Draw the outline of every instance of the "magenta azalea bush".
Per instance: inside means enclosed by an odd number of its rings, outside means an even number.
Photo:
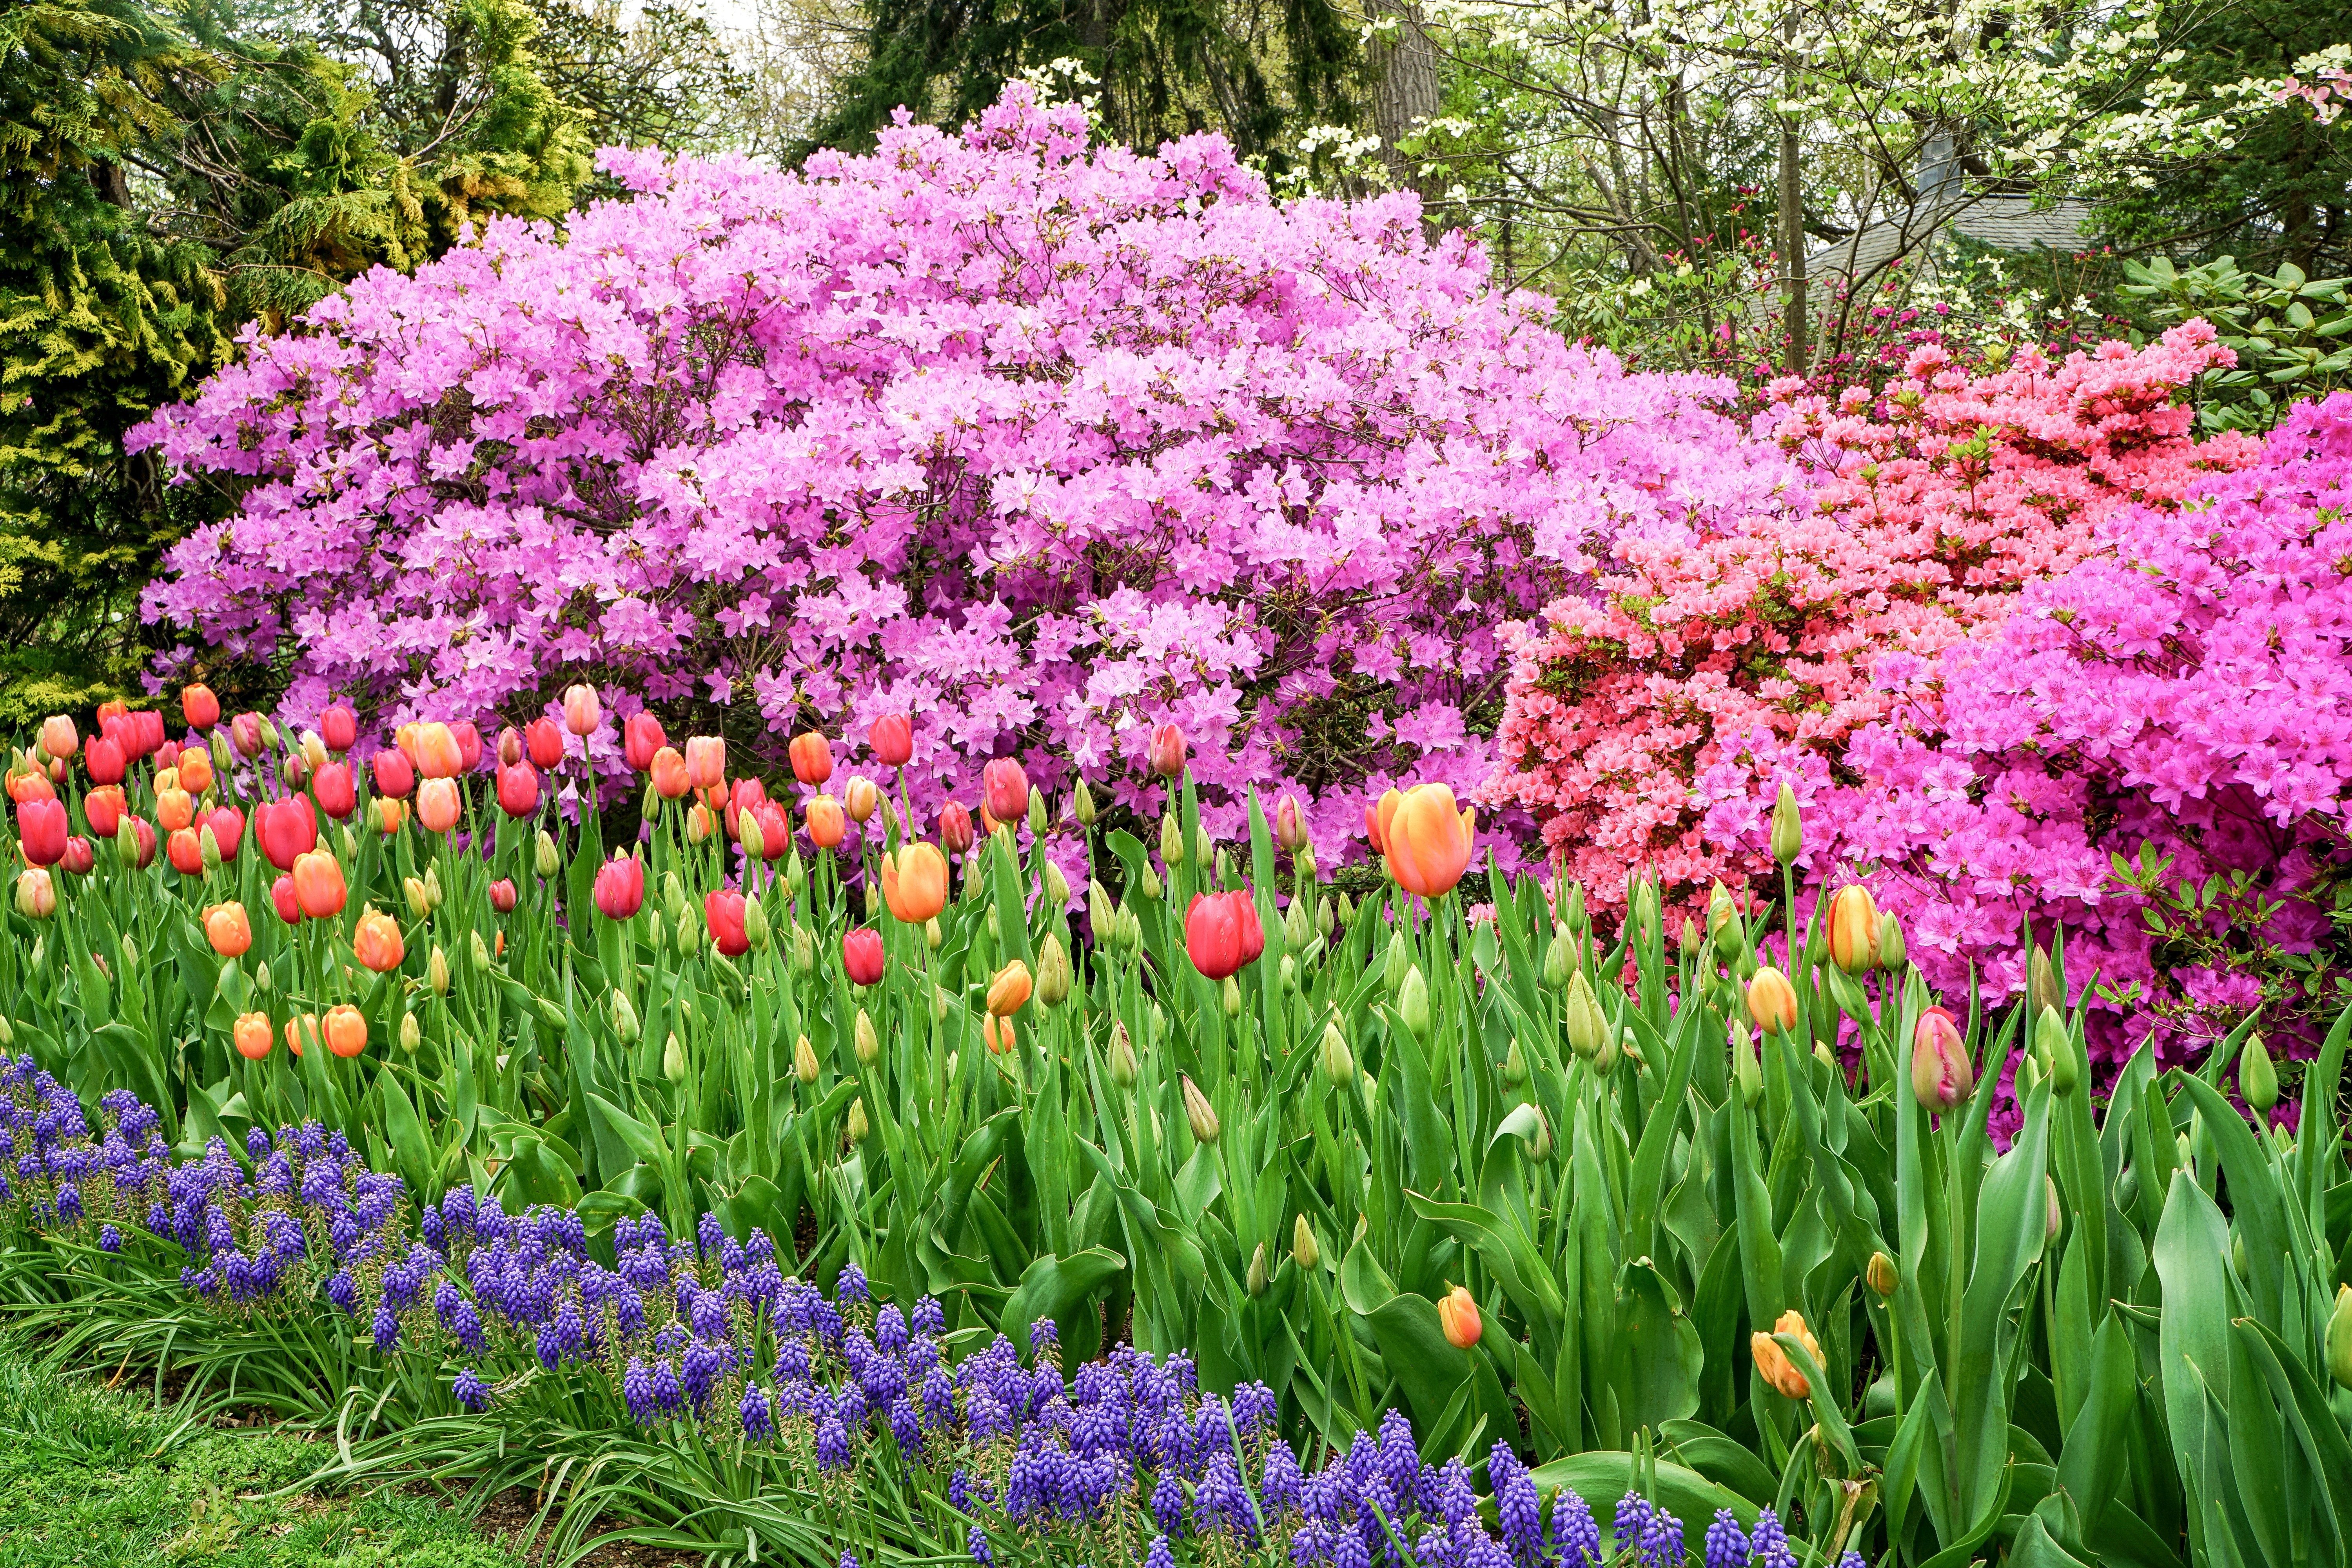
[[[1243,786],[1299,791],[1327,856],[1360,827],[1360,795],[1406,774],[1469,788],[1486,777],[1505,662],[1497,630],[1580,584],[1617,535],[1773,506],[1791,470],[1708,406],[1726,388],[1708,379],[1633,375],[1549,331],[1543,300],[1498,293],[1472,243],[1424,240],[1412,198],[1277,205],[1222,140],[1196,136],[1149,158],[1088,146],[1084,115],[1015,88],[961,136],[901,123],[871,156],[817,155],[800,172],[611,150],[603,165],[636,195],[576,216],[566,233],[510,221],[412,277],[366,277],[143,427],[180,473],[248,485],[236,515],[177,545],[148,608],[226,656],[291,658],[289,712],[300,719],[347,693],[385,719],[537,711],[567,680],[599,679],[622,709],[698,699],[752,707],[775,736],[810,726],[856,738],[884,710],[915,713],[918,807],[971,785],[982,759],[1013,752],[1050,789],[1077,770],[1139,803],[1150,726],[1172,719],[1191,736],[1213,831],[1239,823]]]
[[[2137,506],[2116,512],[2100,531],[2107,550],[2025,590],[1990,637],[1955,645],[1932,660],[1889,653],[1875,667],[1895,704],[1887,720],[1858,733],[1845,761],[1866,783],[1823,792],[1807,826],[1822,841],[1818,864],[1871,870],[1885,900],[1905,916],[1910,953],[1939,989],[1965,987],[1972,964],[1990,996],[2014,994],[2024,984],[2019,934],[2028,921],[2040,941],[2064,928],[2070,988],[2077,1000],[2096,983],[2093,1050],[2117,1063],[2147,1038],[2167,1063],[2194,1055],[2260,1005],[2273,1039],[2293,1050],[2341,1005],[2335,973],[2321,959],[2347,878],[2346,817],[2352,788],[2352,393],[2294,409],[2252,468],[2206,481],[2210,499],[2184,509]]]

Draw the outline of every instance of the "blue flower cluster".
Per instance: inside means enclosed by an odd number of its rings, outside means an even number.
[[[992,1568],[1006,1543],[1067,1562],[1284,1562],[1295,1568],[1679,1568],[1685,1559],[1683,1521],[1629,1491],[1604,1530],[1583,1497],[1565,1489],[1548,1498],[1507,1442],[1486,1458],[1491,1526],[1465,1461],[1423,1462],[1409,1421],[1397,1411],[1309,1470],[1279,1434],[1276,1396],[1255,1383],[1223,1397],[1202,1391],[1192,1358],[1120,1347],[1066,1376],[1052,1320],[1033,1324],[1026,1357],[1003,1334],[951,1358],[940,1302],[879,1303],[856,1264],[843,1268],[831,1296],[782,1270],[773,1241],[757,1230],[739,1242],[706,1214],[690,1239],[673,1239],[651,1214],[618,1221],[607,1267],[576,1212],[543,1207],[510,1216],[495,1197],[457,1187],[415,1216],[399,1178],[369,1172],[342,1138],[313,1124],[248,1135],[243,1157],[218,1138],[200,1156],[173,1163],[152,1112],[128,1095],[109,1096],[100,1135],[71,1094],[26,1061],[0,1065],[0,1202],[48,1230],[98,1226],[110,1252],[132,1225],[186,1251],[185,1287],[226,1310],[299,1310],[320,1296],[366,1329],[378,1352],[463,1362],[450,1386],[457,1405],[481,1413],[543,1381],[605,1402],[614,1420],[655,1433],[682,1424],[794,1481],[849,1500],[861,1481],[923,1476],[953,1510],[971,1561]],[[1750,1531],[1723,1511],[1704,1534],[1706,1568],[1797,1568],[1786,1531],[1769,1510]]]

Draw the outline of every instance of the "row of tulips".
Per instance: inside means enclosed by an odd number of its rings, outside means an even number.
[[[2338,1562],[2347,1557],[2352,1310],[2336,1304],[2352,1244],[2352,1197],[2335,1109],[2345,1028],[2305,1077],[2295,1133],[2258,1133],[2227,1093],[2268,1111],[2279,1091],[2258,1037],[2242,1030],[2192,1076],[2137,1058],[2096,1110],[2062,951],[2035,954],[2029,1001],[2000,1016],[1928,993],[1865,891],[1836,889],[1810,925],[1730,900],[1672,931],[1645,887],[1613,933],[1586,920],[1580,892],[1486,870],[1491,906],[1464,907],[1476,824],[1442,788],[1404,791],[1366,807],[1390,884],[1360,905],[1333,893],[1283,802],[1224,846],[1203,835],[1176,733],[1154,738],[1166,809],[1142,836],[1098,817],[1082,785],[1049,804],[1005,761],[919,834],[882,783],[835,780],[835,742],[796,739],[790,785],[732,778],[715,740],[673,747],[645,714],[623,736],[646,793],[639,842],[606,854],[595,779],[562,738],[600,734],[601,705],[583,687],[551,718],[501,736],[490,761],[467,726],[415,725],[358,768],[353,731],[214,724],[101,785],[45,739],[10,774],[95,845],[86,868],[25,859],[0,963],[12,1047],[85,1103],[127,1089],[155,1107],[165,1149],[221,1159],[313,1122],[423,1205],[464,1190],[573,1215],[600,1268],[645,1225],[772,1245],[780,1272],[830,1286],[852,1266],[893,1301],[938,1300],[943,1343],[1053,1323],[1069,1366],[1117,1348],[1188,1356],[1210,1393],[1263,1385],[1286,1443],[1317,1453],[1404,1411],[1425,1458],[1649,1468],[1727,1507],[1772,1509],[1804,1561]],[[478,1443],[444,1427],[452,1367],[421,1378],[347,1318],[155,1294],[105,1248],[37,1219],[8,1279],[95,1354],[194,1361],[299,1415],[427,1426],[458,1468],[488,1464]],[[632,1465],[721,1545],[763,1483],[713,1445],[675,1435],[625,1447]],[[212,763],[194,811],[247,813],[256,830],[169,873],[89,809],[159,815],[192,750]],[[499,1441],[541,1463],[596,1465],[614,1433],[555,1384]],[[884,781],[908,759],[905,727],[887,719],[846,751]],[[565,807],[478,774],[566,769]],[[1775,820],[1774,850],[1790,866],[1804,831],[1791,805]],[[2015,1135],[1997,1147],[1987,1114],[2002,1093],[2017,1103]]]

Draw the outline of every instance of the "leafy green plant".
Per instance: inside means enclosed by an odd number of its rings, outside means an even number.
[[[2200,427],[2207,430],[2267,430],[2296,401],[2319,398],[2352,382],[2352,312],[2345,299],[2346,279],[2311,279],[2290,261],[2268,276],[2242,271],[2231,256],[2183,269],[2161,255],[2149,262],[2126,261],[2121,289],[2159,330],[2199,316],[2211,322],[2239,360],[2234,368],[2208,372],[2195,385],[2193,397]]]

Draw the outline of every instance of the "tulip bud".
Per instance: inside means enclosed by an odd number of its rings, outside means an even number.
[[[1575,970],[1573,947],[1568,932],[1563,931],[1556,932],[1548,945],[1542,973],[1543,982],[1547,988],[1556,991],[1570,985]]]
[[[1763,1085],[1755,1035],[1744,1022],[1734,1018],[1728,1025],[1733,1051],[1733,1075],[1744,1105],[1752,1110],[1761,1098]]]
[[[763,830],[753,812],[747,809],[739,814],[737,827],[737,839],[748,864],[764,858],[766,847]]]
[[[1057,864],[1048,858],[1041,875],[1041,881],[1049,907],[1065,908],[1070,903],[1071,890],[1066,875]]]
[[[1763,966],[1759,968],[1746,988],[1749,1016],[1759,1030],[1794,1031],[1798,1021],[1798,999],[1789,978],[1776,967]]]
[[[544,828],[537,833],[535,846],[535,863],[537,873],[541,879],[551,879],[556,875],[561,866],[557,847],[551,835]]]
[[[847,1135],[852,1142],[862,1142],[867,1137],[870,1130],[862,1097],[853,1100],[846,1120]]]
[[[1225,1016],[1229,1019],[1238,1019],[1242,1010],[1242,997],[1237,983],[1232,975],[1223,977],[1220,986],[1221,1003]]]
[[[874,1025],[866,1010],[861,1006],[856,1013],[853,1033],[854,1047],[857,1061],[870,1068],[878,1058],[880,1051],[878,1037]]]
[[[431,912],[431,907],[422,878],[412,876],[402,879],[402,886],[404,901],[412,918],[420,921],[425,919]]]
[[[1402,1020],[1418,1041],[1424,1045],[1429,1041],[1432,1030],[1431,1006],[1426,981],[1417,964],[1410,964],[1398,991],[1398,1014]]]
[[[1513,1038],[1501,1070],[1501,1079],[1505,1086],[1516,1089],[1528,1080],[1528,1070],[1518,1039]]]
[[[1282,958],[1279,972],[1279,981],[1282,993],[1286,995],[1297,995],[1299,986],[1298,972],[1296,960],[1293,956],[1286,954]]]
[[[1383,970],[1383,984],[1392,996],[1401,991],[1411,959],[1403,942],[1391,940],[1386,951]]]
[[[493,957],[488,946],[484,941],[478,931],[471,933],[471,957],[474,968],[480,973],[488,973],[492,967]]]
[[[1135,890],[1139,896],[1149,902],[1157,902],[1163,897],[1164,888],[1160,877],[1148,865],[1143,868]]]
[[[1039,951],[1034,988],[1037,1000],[1047,1008],[1057,1007],[1068,999],[1074,978],[1071,959],[1057,932],[1048,932]]]
[[[422,884],[427,906],[430,910],[437,910],[444,903],[444,894],[436,867],[428,867],[422,880]]]
[[[2035,943],[2029,955],[2027,967],[2028,995],[2037,1017],[2043,1008],[2063,1010],[2066,1001],[2060,988],[2047,950]]]
[[[1969,1098],[1974,1084],[1974,1068],[1955,1021],[1942,1008],[1931,1008],[1923,1013],[1915,1029],[1911,1072],[1914,1093],[1926,1110],[1938,1113],[1954,1109]]]
[[[1294,1263],[1303,1271],[1312,1272],[1319,1267],[1320,1258],[1319,1247],[1305,1215],[1300,1212],[1295,1219],[1292,1250]]]
[[[809,1037],[803,1033],[796,1038],[793,1054],[793,1068],[796,1079],[804,1086],[814,1085],[820,1074],[820,1065]]]
[[[611,993],[610,1014],[615,1036],[624,1044],[633,1043],[640,1037],[642,1026],[635,1007],[624,992],[616,989]]]
[[[1679,938],[1679,958],[1685,965],[1696,964],[1705,952],[1705,941],[1696,921],[1686,915],[1682,923]]]
[[[702,926],[690,909],[678,911],[675,922],[675,946],[680,956],[690,956],[698,952],[701,941]]]
[[[1483,1330],[1480,1315],[1475,1300],[1465,1289],[1456,1285],[1436,1304],[1442,1331],[1448,1342],[1459,1350],[1467,1351],[1479,1342]]]
[[[805,889],[808,873],[796,847],[787,858],[782,879],[791,897],[797,900]]]
[[[1784,781],[1780,785],[1771,820],[1769,844],[1772,857],[1783,868],[1790,866],[1801,853],[1802,837],[1800,809],[1791,786]]]
[[[663,1073],[666,1079],[672,1083],[679,1083],[685,1079],[688,1070],[684,1045],[678,1034],[674,1030],[667,1037],[663,1057]]]
[[[399,1024],[397,1037],[398,1042],[404,1053],[413,1056],[417,1053],[421,1046],[421,1026],[414,1014],[404,1014]]]
[[[2246,1104],[2260,1116],[2267,1116],[2279,1100],[2279,1089],[2277,1074],[2263,1037],[2258,1031],[2250,1035],[2244,1046],[2240,1066],[2240,1089]]]
[[[2063,1227],[2063,1212],[2059,1192],[2053,1177],[2045,1174],[2047,1237],[2051,1241],[2056,1241]]]
[[[1131,1037],[1123,1022],[1115,1021],[1112,1027],[1108,1055],[1108,1068],[1113,1082],[1121,1089],[1132,1089],[1139,1075],[1139,1067],[1134,1052]]]
[[[1218,1117],[1212,1104],[1197,1087],[1188,1074],[1181,1077],[1181,1094],[1187,1120],[1195,1139],[1203,1144],[1214,1144],[1221,1131]]]
[[[1630,1045],[1632,1037],[1630,1028],[1624,1032],[1622,1038],[1625,1045],[1621,1047],[1620,1036],[1603,1027],[1601,1047],[1593,1060],[1594,1068],[1604,1078],[1612,1072],[1620,1058],[1621,1053],[1633,1055],[1637,1062],[1641,1059],[1637,1054],[1624,1047]]]
[[[1216,858],[1216,848],[1204,826],[1196,825],[1193,841],[1192,851],[1196,863],[1207,865]],[[1228,875],[1221,869],[1221,881]]]
[[[1294,865],[1299,876],[1310,882],[1318,878],[1317,861],[1311,845],[1298,849],[1294,855]]]
[[[1162,864],[1171,868],[1183,863],[1185,851],[1183,837],[1172,814],[1164,813],[1160,827],[1160,850]]]
[[[1884,1251],[1874,1251],[1865,1268],[1865,1280],[1871,1289],[1883,1300],[1893,1297],[1899,1286],[1898,1271],[1893,1260]]]
[[[1553,1152],[1553,1142],[1547,1113],[1538,1106],[1537,1110],[1538,1127],[1536,1137],[1528,1144],[1526,1151],[1528,1159],[1538,1165],[1548,1163]]]
[[[2340,1387],[2352,1391],[2352,1285],[2340,1285],[2325,1332],[2326,1360],[2330,1374]]]
[[[1335,1014],[1328,1020],[1319,1046],[1319,1065],[1327,1079],[1336,1087],[1346,1088],[1354,1082],[1356,1071],[1355,1062]]]
[[[141,957],[140,951],[134,940],[126,933],[120,941],[121,957],[126,979],[137,973]]]
[[[2013,1077],[2013,1090],[2018,1100],[2022,1100],[2031,1095],[2042,1081],[2042,1076],[2037,1060],[2031,1053],[2020,1056]]]
[[[1893,912],[1882,912],[1878,940],[1878,960],[1882,971],[1892,973],[1900,973],[1907,964],[1907,952],[1901,923]]]
[[[793,948],[791,960],[794,973],[804,975],[814,973],[815,955],[814,938],[808,928],[796,922],[793,928]]]
[[[1268,1284],[1268,1272],[1265,1243],[1260,1242],[1254,1252],[1245,1274],[1245,1289],[1253,1298],[1264,1295]]]
[[[2070,1095],[2079,1082],[2080,1069],[2075,1053],[2061,1016],[2055,1010],[2044,1009],[2036,1024],[2036,1045],[2055,1094],[2063,1097]]]
[[[1599,1054],[1607,1033],[1607,1021],[1590,984],[1580,968],[1570,976],[1563,1006],[1563,1022],[1571,1050],[1580,1058],[1591,1061]]]
[[[1086,780],[1082,774],[1076,781],[1073,792],[1073,814],[1082,827],[1091,828],[1097,820],[1097,805]]]
[[[0,1049],[13,1046],[15,1042],[14,1026],[5,1015],[0,1015]]]
[[[925,921],[924,931],[927,948],[933,952],[939,952],[943,945],[944,933],[938,919],[934,917]]]
[[[878,889],[872,879],[866,883],[864,893],[864,914],[866,921],[872,922],[877,919],[881,906]]]
[[[1028,822],[1033,837],[1042,837],[1050,825],[1050,819],[1041,791],[1034,785],[1030,788],[1027,813]]]

